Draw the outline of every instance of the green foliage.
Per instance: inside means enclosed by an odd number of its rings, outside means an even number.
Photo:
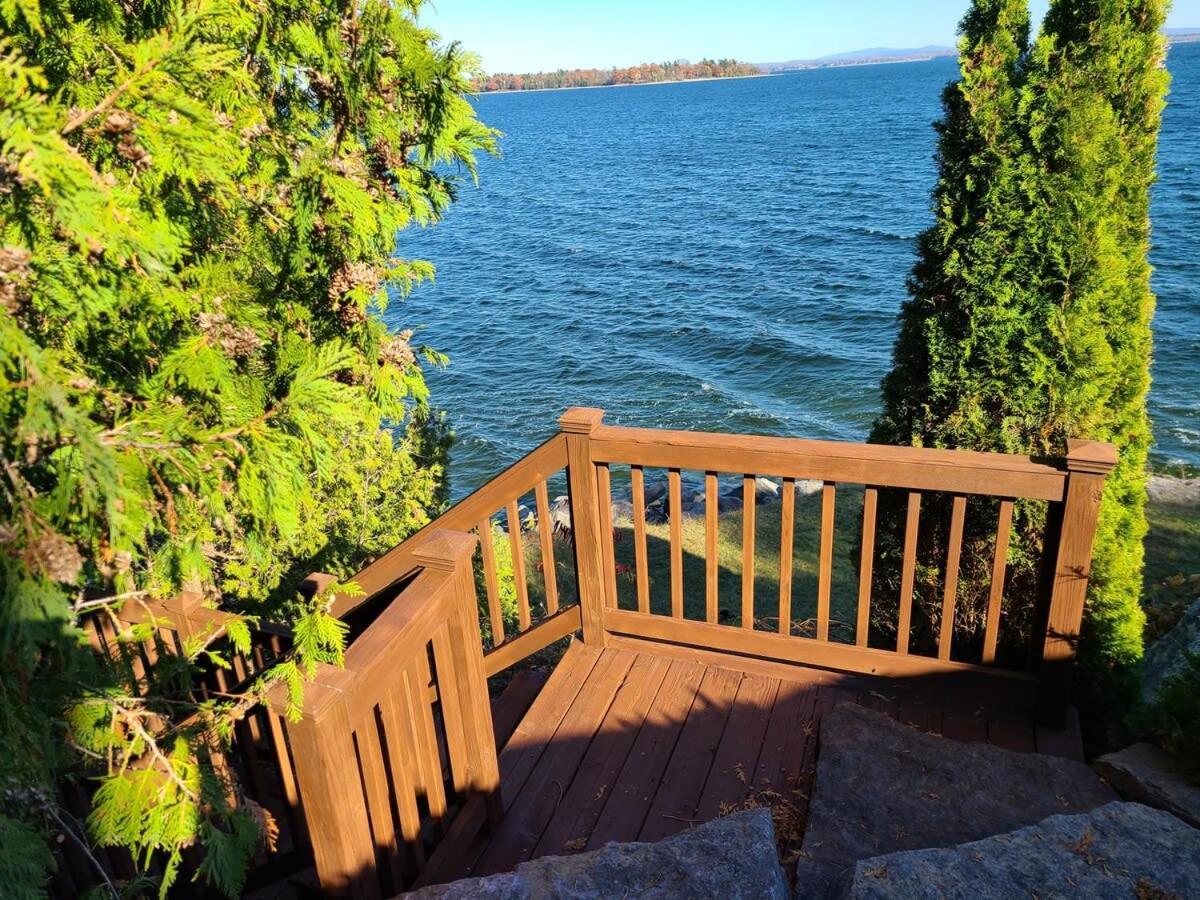
[[[82,638],[79,619],[189,587],[229,611],[296,616],[302,639],[280,673],[294,697],[308,665],[340,659],[342,632],[321,606],[293,602],[298,581],[316,568],[344,575],[425,523],[445,500],[444,462],[450,434],[430,409],[421,367],[443,359],[405,334],[389,334],[376,314],[433,274],[429,263],[392,257],[397,231],[436,222],[480,153],[494,150],[495,133],[478,122],[467,96],[475,62],[416,23],[419,2],[169,0],[152,4],[41,2],[0,4],[0,616],[0,751],[13,763],[5,778],[48,796],[63,769],[85,764],[101,784],[90,823],[96,841],[123,844],[166,864],[165,892],[183,847],[198,841],[210,850],[200,872],[217,888],[236,895],[250,850],[250,819],[213,786],[205,749],[226,739],[242,708],[236,701],[191,705],[185,686],[197,663],[221,664],[228,650],[198,637],[148,685],[94,658]],[[121,636],[131,646],[153,630],[141,625]],[[232,645],[247,643],[248,625],[232,626]]]
[[[43,895],[42,887],[54,862],[42,833],[38,830],[19,820],[0,814],[0,884],[5,885],[5,895],[15,900],[32,900]]]
[[[1179,674],[1165,681],[1160,688],[1152,719],[1157,739],[1184,765],[1188,767],[1192,775],[1200,777],[1200,656],[1187,653],[1187,667]]]
[[[490,522],[490,535],[486,538],[491,540],[497,578],[498,597],[506,634],[516,633],[518,621],[518,603],[511,543],[507,531],[496,522]],[[476,581],[476,595],[478,599],[482,635],[485,641],[492,642],[491,621],[488,607],[487,592],[482,565],[474,566]]]
[[[1086,688],[1100,693],[1113,687],[1107,673],[1127,671],[1140,656],[1143,614],[1138,606],[1145,525],[1145,466],[1150,437],[1145,405],[1150,360],[1149,189],[1154,177],[1154,152],[1168,77],[1163,69],[1163,0],[1056,0],[1032,46],[1025,0],[976,0],[962,24],[960,81],[947,86],[939,132],[940,178],[933,198],[937,223],[921,236],[895,351],[894,368],[883,382],[884,408],[871,439],[922,446],[1061,455],[1068,436],[1112,441],[1121,455],[1104,493],[1082,649]],[[1021,600],[1032,597],[1045,510],[1027,503],[1017,509],[1008,594],[1017,621],[1029,615]],[[986,553],[988,523],[968,519],[967,558]],[[933,541],[945,535],[945,513],[921,519]],[[964,584],[968,613],[983,600],[969,577]]]

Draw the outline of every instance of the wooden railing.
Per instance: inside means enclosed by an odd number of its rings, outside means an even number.
[[[236,616],[208,607],[202,594],[187,592],[165,600],[130,598],[118,610],[105,606],[83,615],[80,623],[95,653],[109,662],[136,697],[156,690],[189,692],[195,701],[239,695],[290,650],[290,634],[287,628],[268,626],[252,628],[250,652],[242,654],[226,643],[225,627]],[[256,851],[255,869],[267,873],[305,868],[311,855],[307,825],[287,739],[285,718],[279,711],[256,705],[234,724],[234,737],[228,748],[215,738],[200,750],[229,791],[234,803],[254,802],[274,820],[274,841]],[[77,845],[67,840],[54,847],[60,870],[52,893],[56,897],[76,897],[102,883],[98,865],[109,879],[119,881],[134,877],[138,868],[123,850],[96,848],[84,856]],[[189,645],[211,647],[228,660],[229,668],[197,661],[199,670],[194,680],[155,685],[158,678],[186,679],[189,670],[168,663],[168,657],[185,658]],[[82,821],[91,803],[89,786],[74,781],[63,783],[63,805]],[[173,892],[184,895],[203,893],[187,884],[203,857],[191,849],[184,854],[185,871]],[[56,884],[65,878],[74,878],[70,883]],[[150,861],[153,874],[159,861]]]
[[[1044,722],[1060,720],[1068,702],[1102,484],[1117,458],[1111,445],[1072,441],[1063,459],[605,426],[601,410],[575,408],[561,417],[559,433],[423,529],[352,577],[366,596],[334,598],[334,613],[375,616],[348,646],[345,669],[322,668],[306,693],[302,721],[283,723],[280,703],[262,713],[291,799],[302,809],[324,892],[374,898],[418,884],[478,831],[496,823],[502,808],[486,680],[575,632],[600,647],[614,638],[665,642],[733,655],[895,678],[940,677],[956,685],[970,681],[1037,707]],[[1015,503],[1045,503],[1044,573],[1026,641],[1033,649],[1021,670],[1005,667],[997,652],[1004,609],[1009,543]],[[958,658],[955,629],[966,516],[983,507],[996,512],[984,622],[975,660]],[[947,498],[950,518],[941,560],[938,631],[932,641],[913,642],[923,506],[933,494]],[[810,632],[794,627],[793,545],[798,529],[796,485],[816,481],[819,498],[815,606]],[[779,489],[778,596],[763,598],[757,584],[759,476],[774,478]],[[741,483],[740,581],[734,597],[722,595],[721,538],[721,478]],[[852,487],[862,493],[852,597],[839,596],[834,574],[841,531],[837,515]],[[665,471],[665,555],[650,553],[646,487],[649,470]],[[684,531],[703,527],[703,603],[689,592],[684,574]],[[630,564],[618,562],[612,483],[628,477]],[[877,547],[885,530],[899,544],[898,589],[888,597],[879,590]],[[885,647],[871,639],[873,610],[894,611],[894,628]],[[685,523],[684,472],[704,486]],[[835,604],[853,607],[853,635],[834,621]],[[497,540],[513,558],[511,574],[496,566]],[[883,499],[899,494],[898,513],[888,516]],[[666,602],[654,603],[652,587],[669,586]],[[563,485],[570,498],[551,498],[551,487]],[[515,597],[515,614],[503,608],[502,597]],[[216,614],[194,611],[181,622]],[[763,602],[774,612],[764,628]]]
[[[575,460],[587,462],[597,498],[599,562],[579,571],[585,622],[592,617],[600,641],[612,633],[794,663],[893,677],[953,675],[978,680],[1038,704],[1046,721],[1061,717],[1070,696],[1070,666],[1078,639],[1101,489],[1117,457],[1111,445],[1072,440],[1064,460],[1041,460],[1011,455],[604,426],[599,411],[590,411],[588,428],[569,435]],[[1036,605],[1037,633],[1026,637],[1035,649],[1024,672],[999,668],[996,657],[1014,501],[1043,501],[1049,505],[1044,546],[1051,578]],[[972,662],[951,659],[963,524],[969,503],[998,501],[990,586],[980,659]],[[950,494],[952,506],[936,653],[922,656],[910,652],[922,501],[928,493]],[[840,487],[861,485],[862,499],[854,643],[832,641],[830,635],[835,510]],[[821,508],[815,634],[809,637],[792,634],[792,554],[797,480],[820,482]],[[759,475],[781,480],[777,633],[756,629],[756,489]],[[742,535],[740,617],[736,626],[719,621],[718,572],[719,477],[733,474],[742,481]],[[705,601],[703,621],[684,615],[682,472],[700,472],[705,483]],[[666,470],[668,483],[670,614],[650,612],[644,472],[650,468]],[[877,514],[882,490],[905,493],[902,556],[898,596],[873,598]],[[621,609],[617,603],[610,487],[616,468],[629,467],[635,561],[636,609]],[[896,605],[895,645],[887,647],[868,646],[872,602]],[[588,580],[597,581],[600,604],[589,604]],[[581,421],[584,413],[574,410],[569,422]]]
[[[415,882],[428,863],[428,851],[456,845],[500,817],[499,775],[471,570],[474,535],[440,530],[425,536],[412,558],[421,571],[348,648],[343,669],[323,665],[305,695],[303,719],[288,723],[288,734],[322,888],[329,894],[375,897],[398,893]],[[282,708],[286,699],[280,694],[271,704]]]

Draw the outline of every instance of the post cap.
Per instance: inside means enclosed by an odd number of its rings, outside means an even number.
[[[305,683],[303,691],[303,717],[319,720],[332,703],[342,697],[351,689],[354,679],[354,673],[350,670],[323,663],[317,663],[312,681]],[[275,683],[266,692],[266,702],[271,710],[281,715],[286,714],[288,703],[288,686],[281,681]]]
[[[299,590],[306,597],[310,599],[317,596],[337,580],[335,575],[319,572],[314,572],[307,576],[300,585]]]
[[[601,425],[604,414],[604,409],[581,407],[571,407],[561,416],[558,423],[561,431],[570,434],[590,434]]]
[[[422,541],[413,552],[414,559],[422,566],[429,569],[445,571],[453,571],[461,559],[468,558],[474,551],[477,539],[474,534],[458,531],[438,530]]]
[[[1105,475],[1115,467],[1118,461],[1118,452],[1115,446],[1106,442],[1077,439],[1067,439],[1067,462],[1069,471],[1101,475]]]

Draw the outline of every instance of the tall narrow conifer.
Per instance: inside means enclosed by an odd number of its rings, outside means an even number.
[[[1140,658],[1142,617],[1138,602],[1141,576],[1146,460],[1150,438],[1145,406],[1150,361],[1149,202],[1160,116],[1167,84],[1160,31],[1167,6],[1162,0],[1055,0],[1036,43],[1026,49],[1025,3],[979,0],[963,22],[962,79],[947,88],[939,145],[940,178],[934,195],[936,224],[922,235],[895,351],[895,366],[883,382],[884,408],[871,435],[875,441],[1036,454],[1062,454],[1068,436],[1111,441],[1120,449],[1120,463],[1109,479],[1101,514],[1082,650],[1091,686],[1105,681],[1101,673],[1126,667]],[[1023,599],[1032,595],[1044,511],[1028,503],[1018,508],[1008,583],[1009,616],[1024,617]],[[986,552],[986,527],[975,524],[974,558]],[[925,521],[932,542],[945,532],[944,516]]]

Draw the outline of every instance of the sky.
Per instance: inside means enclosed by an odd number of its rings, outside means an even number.
[[[527,72],[574,68],[625,66],[651,61],[729,57],[756,63],[804,59],[870,47],[916,47],[930,44],[953,45],[957,22],[969,4],[961,0],[718,0],[430,0],[421,14],[421,22],[480,55],[488,72]],[[1200,28],[1200,0],[1176,0],[1167,26]],[[1031,0],[1035,22],[1044,13],[1049,0]]]

